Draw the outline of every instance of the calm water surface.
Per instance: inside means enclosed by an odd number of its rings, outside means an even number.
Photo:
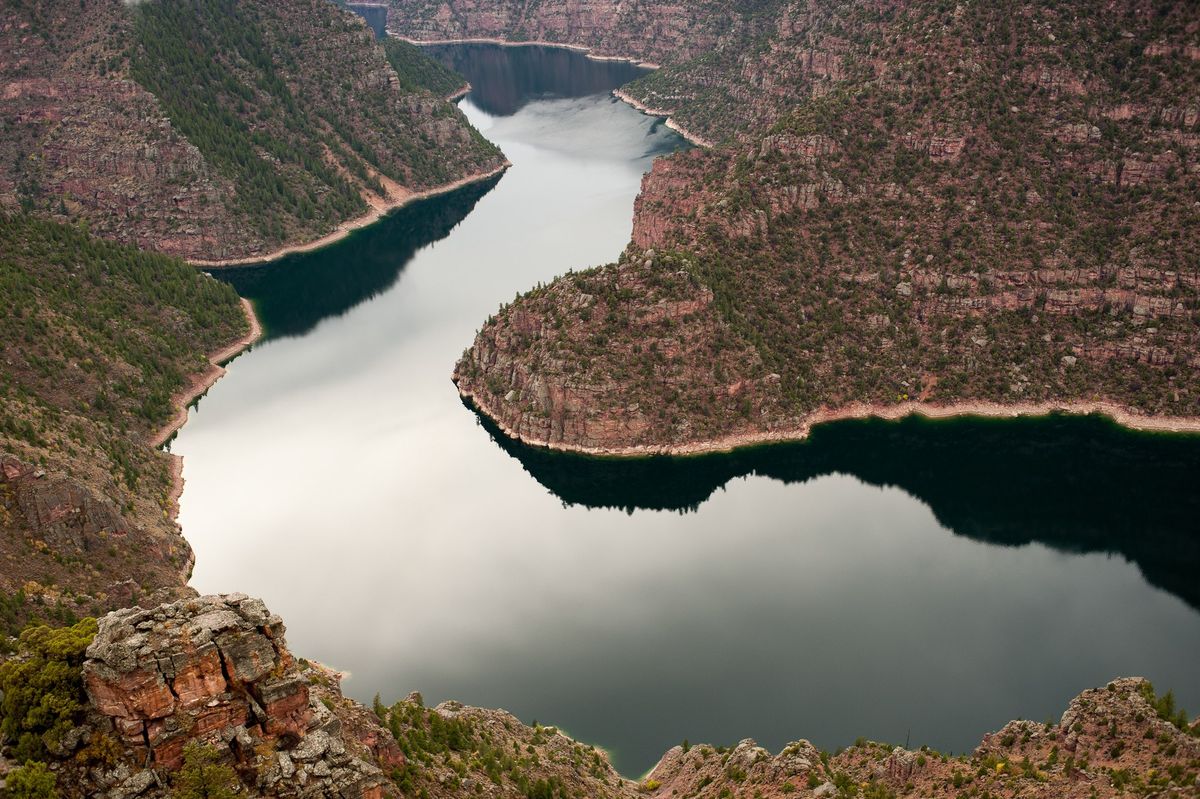
[[[774,749],[799,736],[831,749],[861,736],[963,751],[1011,717],[1055,718],[1074,693],[1119,675],[1144,674],[1200,711],[1200,491],[1200,441],[1124,433],[1099,420],[854,423],[821,428],[810,443],[710,458],[626,462],[565,457],[497,443],[458,398],[448,377],[482,319],[515,294],[566,270],[614,260],[629,238],[633,198],[652,159],[685,145],[661,124],[609,99],[605,91],[637,74],[629,65],[599,64],[559,50],[470,46],[439,51],[477,87],[462,109],[515,163],[500,180],[411,207],[337,246],[271,266],[223,274],[257,303],[271,336],[234,362],[172,446],[187,459],[180,521],[198,556],[193,583],[201,592],[241,591],[261,596],[287,620],[293,650],[352,672],[345,689],[360,700],[421,690],[429,703],[452,698],[551,723],[613,752],[618,769],[636,776],[682,738],[728,744],[749,736]]]

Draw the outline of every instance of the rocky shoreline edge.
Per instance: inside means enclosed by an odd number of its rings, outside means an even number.
[[[393,211],[414,202],[445,194],[475,183],[482,182],[501,174],[513,164],[505,158],[500,166],[468,175],[458,180],[421,191],[411,192],[393,181],[379,176],[387,192],[387,197],[369,199],[371,209],[363,215],[339,224],[336,229],[322,237],[303,243],[288,245],[267,254],[220,260],[189,260],[191,265],[204,269],[216,269],[269,263],[289,255],[315,251],[340,241],[355,231],[375,223]],[[463,90],[464,95],[470,88],[469,83]]]
[[[748,737],[731,747],[684,743],[670,748],[644,777],[636,782],[618,773],[604,751],[571,738],[558,728],[524,724],[509,712],[470,707],[450,700],[428,709],[416,692],[388,707],[377,697],[371,710],[342,693],[340,673],[295,655],[287,645],[285,623],[259,599],[232,594],[186,598],[148,608],[126,608],[73,627],[73,648],[50,667],[75,674],[80,686],[78,725],[53,741],[48,768],[64,799],[162,799],[182,795],[180,775],[202,750],[230,795],[386,799],[417,795],[435,799],[594,796],[609,799],[670,799],[677,796],[711,799],[753,795],[762,799],[920,796],[944,799],[966,796],[1052,797],[1193,796],[1199,787],[1200,727],[1176,709],[1172,694],[1161,696],[1141,677],[1119,678],[1076,695],[1056,722],[1010,721],[959,756],[860,739],[831,753],[804,739],[792,740],[775,755]]]
[[[797,426],[670,445],[646,445],[607,447],[590,447],[529,437],[513,430],[473,392],[463,387],[455,374],[453,379],[462,400],[479,413],[483,414],[508,438],[530,447],[587,456],[631,458],[659,456],[688,456],[729,453],[739,449],[804,441],[816,425],[848,420],[874,418],[895,422],[912,415],[932,419],[963,417],[995,418],[1042,417],[1057,414],[1085,416],[1101,415],[1128,429],[1145,432],[1200,434],[1200,417],[1156,417],[1139,414],[1126,407],[1106,402],[1054,402],[1007,404],[969,401],[943,405],[911,401],[888,406],[854,403],[839,408],[818,410],[805,416]]]
[[[711,148],[715,146],[715,142],[688,130],[674,120],[671,116],[671,112],[651,107],[634,98],[620,89],[616,89],[611,92],[613,96],[631,106],[637,110],[649,116],[665,118],[665,125],[695,146],[706,148]]]
[[[172,404],[177,408],[174,416],[150,438],[149,444],[153,448],[162,447],[186,422],[188,417],[187,408],[198,397],[202,395],[226,373],[224,365],[243,352],[261,337],[263,329],[251,302],[245,298],[239,298],[243,312],[249,325],[249,331],[234,342],[208,355],[209,366],[205,371],[193,378],[187,386],[172,397]]]

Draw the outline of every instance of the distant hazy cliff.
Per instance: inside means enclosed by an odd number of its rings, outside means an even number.
[[[641,784],[618,776],[602,751],[575,741],[553,727],[526,726],[510,714],[447,702],[428,710],[416,693],[390,706],[377,700],[373,712],[342,696],[336,671],[295,657],[286,644],[284,623],[257,599],[232,595],[195,598],[148,608],[122,610],[66,630],[29,633],[22,637],[24,660],[0,666],[0,680],[13,695],[5,708],[17,710],[48,697],[59,701],[59,716],[7,717],[8,730],[42,737],[24,747],[36,753],[62,797],[163,797],[204,786],[210,796],[383,798],[402,796],[554,799],[580,796],[629,799],[639,796],[720,799],[735,796],[867,797],[1109,797],[1135,795],[1196,796],[1199,789],[1200,728],[1190,726],[1169,697],[1159,697],[1144,679],[1121,679],[1075,697],[1058,722],[1013,721],[985,737],[972,754],[958,757],[864,741],[831,755],[800,739],[774,755],[747,739],[732,747],[682,744],[669,750]],[[58,675],[56,682],[36,682],[46,674]]]

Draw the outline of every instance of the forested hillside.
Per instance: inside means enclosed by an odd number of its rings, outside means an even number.
[[[625,88],[630,95],[721,144],[657,161],[636,204],[633,241],[620,265],[570,277],[531,293],[489,320],[457,369],[461,389],[511,432],[532,441],[605,450],[687,447],[801,435],[811,421],[867,406],[885,412],[919,401],[934,406],[1107,407],[1136,418],[1200,417],[1200,45],[1200,17],[1194,4],[1180,2],[1056,3],[814,2],[762,7],[772,24],[743,27],[744,37],[695,59],[681,59]]]
[[[0,86],[7,101],[0,112],[0,205],[63,221],[85,219],[99,235],[203,261],[268,254],[284,244],[314,240],[374,206],[502,165],[503,159],[444,98],[443,84],[453,80],[415,51],[391,57],[359,17],[324,0],[281,3],[208,0],[127,4],[114,0],[86,0],[77,7],[37,0],[15,0],[5,6],[0,31]]]

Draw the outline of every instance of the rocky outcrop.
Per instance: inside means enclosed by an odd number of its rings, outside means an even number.
[[[239,595],[184,600],[150,609],[130,608],[103,617],[82,670],[92,715],[88,737],[111,732],[126,753],[124,762],[148,769],[154,777],[138,795],[160,796],[151,786],[167,783],[183,761],[185,746],[193,743],[213,747],[233,766],[251,795],[290,797],[384,797],[398,793],[384,772],[403,767],[405,759],[390,735],[368,711],[341,698],[335,673],[309,663],[298,663],[285,645],[283,622],[258,600]],[[126,796],[127,767],[86,776],[99,795]]]
[[[831,756],[803,740],[792,743],[774,756],[748,739],[727,750],[703,745],[669,750],[642,786],[653,797],[691,796],[700,799],[747,795],[766,797],[832,797],[845,795],[948,797],[975,795],[1002,797],[1111,797],[1152,794],[1164,797],[1200,796],[1200,779],[1194,769],[1200,755],[1200,738],[1159,716],[1153,691],[1145,680],[1134,678],[1117,680],[1103,688],[1086,691],[1073,700],[1057,724],[1015,721],[986,736],[972,754],[954,758],[925,749],[913,751],[872,742],[860,742]]]
[[[238,794],[251,797],[370,799],[416,795],[439,799],[476,796],[507,799],[535,796],[585,796],[606,799],[754,796],[917,795],[939,799],[969,794],[999,797],[1110,797],[1151,793],[1164,797],[1200,796],[1200,724],[1189,727],[1169,697],[1159,697],[1143,678],[1120,679],[1075,698],[1057,723],[1012,722],[986,736],[972,754],[952,758],[925,748],[916,751],[863,741],[830,755],[801,739],[774,755],[748,739],[729,749],[702,745],[671,748],[640,785],[617,775],[602,751],[569,738],[555,727],[527,726],[506,711],[475,708],[449,701],[428,709],[416,692],[387,708],[377,700],[372,711],[342,696],[335,671],[294,657],[285,644],[283,621],[256,599],[237,594],[194,598],[154,607],[119,610],[101,619],[81,669],[86,701],[81,724],[53,743],[51,768],[63,799],[165,799],[178,784],[180,765],[190,747],[206,747],[219,767],[240,783]]]
[[[399,78],[373,34],[357,16],[323,0],[285,4],[257,3],[219,11],[213,3],[171,8],[112,0],[98,0],[70,8],[49,2],[5,6],[0,21],[0,211],[26,210],[61,221],[86,222],[93,232],[107,238],[192,259],[206,261],[267,255],[283,246],[318,239],[376,206],[398,203],[407,195],[500,167],[505,160],[449,103]],[[203,46],[208,54],[203,67],[183,64],[189,46]],[[234,43],[228,25],[248,34]]]
[[[722,430],[713,423],[736,416],[748,432],[764,412],[779,414],[777,377],[769,376],[755,350],[738,340],[735,330],[715,312],[713,292],[694,279],[686,260],[649,251],[606,269],[564,277],[489,320],[455,368],[454,378],[461,394],[499,424],[509,436],[532,444],[598,453],[660,452],[679,442],[716,435]],[[691,384],[703,384],[703,392],[684,393]]]
[[[387,708],[380,703],[371,711],[341,694],[337,672],[293,656],[285,642],[283,622],[259,600],[236,594],[193,598],[150,608],[127,608],[102,617],[81,669],[86,701],[85,722],[56,745],[54,766],[61,797],[164,799],[172,793],[191,747],[205,747],[240,783],[240,795],[262,797],[364,799],[418,795],[439,799],[482,795],[498,799],[553,795],[634,799],[637,786],[617,775],[601,751],[572,740],[554,728],[525,725],[505,711],[473,708],[449,701],[429,710],[415,693]]]

